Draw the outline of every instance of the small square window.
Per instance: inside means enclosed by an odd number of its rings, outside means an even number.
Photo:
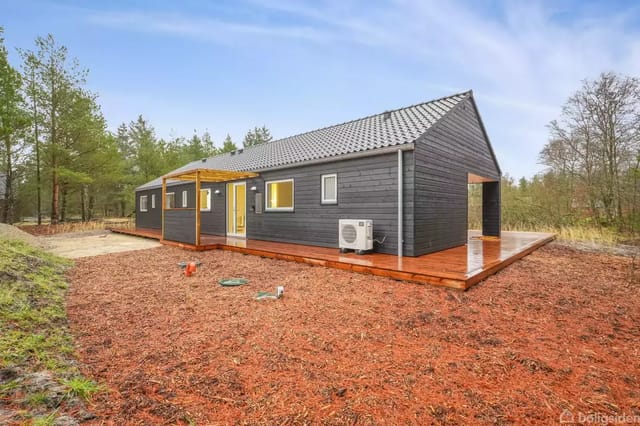
[[[166,193],[165,204],[165,208],[167,209],[171,209],[175,208],[175,193]]]
[[[182,191],[182,207],[185,208],[188,206],[188,197],[186,189],[185,191]]]
[[[321,204],[337,204],[337,174],[327,174],[321,176]]]
[[[147,206],[148,200],[148,196],[144,195],[146,196],[141,196],[139,201],[140,205],[139,208],[141,212],[147,212],[148,210],[148,204]]]

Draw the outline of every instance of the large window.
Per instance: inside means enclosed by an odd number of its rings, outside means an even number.
[[[140,196],[140,201],[139,199],[140,204],[139,209],[141,212],[147,212],[148,210],[148,196],[144,195],[145,196]]]
[[[321,204],[337,204],[337,174],[327,174],[321,176]]]
[[[154,209],[155,209],[156,205],[156,196],[157,195],[153,194],[151,196],[151,208]]]
[[[166,193],[165,206],[166,209],[171,209],[175,208],[175,193],[171,192],[173,193]]]
[[[266,193],[265,206],[266,211],[294,211],[294,182],[292,178],[287,180],[269,181],[265,182]]]
[[[211,211],[211,189],[207,188],[205,189],[201,189],[200,192],[200,210],[203,211]]]
[[[188,195],[186,190],[185,190],[183,191],[182,192],[182,207],[185,208],[188,206]]]

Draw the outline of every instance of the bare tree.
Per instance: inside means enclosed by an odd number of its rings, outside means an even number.
[[[549,124],[551,140],[541,152],[540,161],[557,174],[570,174],[570,189],[575,197],[576,191],[586,194],[587,201],[592,217],[598,221],[606,219],[607,223],[622,223],[626,211],[635,211],[637,184],[630,184],[633,169],[637,166],[637,158],[640,147],[639,132],[640,116],[640,80],[612,73],[604,73],[595,81],[585,80],[580,90],[570,97],[563,108],[561,118]],[[628,190],[633,190],[633,195],[629,197]]]

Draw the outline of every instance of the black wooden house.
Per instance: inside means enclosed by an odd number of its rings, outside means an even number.
[[[481,183],[483,187],[483,235],[500,236],[500,169],[479,114],[471,91],[359,119],[193,162],[141,186],[136,189],[136,228],[162,229],[163,239],[198,246],[202,234],[330,247],[338,247],[338,220],[343,219],[372,219],[375,251],[408,256],[417,256],[465,244],[467,240],[468,183]]]

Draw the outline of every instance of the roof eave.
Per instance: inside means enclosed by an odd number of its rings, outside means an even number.
[[[274,167],[253,170],[252,172],[240,172],[243,173],[251,173],[255,174],[269,171],[273,171],[306,166],[360,158],[376,156],[392,153],[399,151],[409,151],[414,150],[415,146],[414,142],[410,142],[376,149],[368,150],[334,156],[315,159],[299,162],[286,164]],[[136,187],[135,191],[150,190],[160,188],[161,184],[146,186],[147,184]],[[181,182],[175,182],[173,185],[179,184]],[[163,177],[167,177],[171,175],[166,175]]]

